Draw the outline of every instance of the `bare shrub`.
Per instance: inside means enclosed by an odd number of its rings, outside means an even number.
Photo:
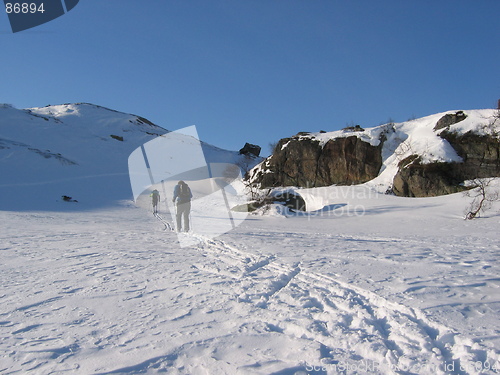
[[[492,182],[496,179],[492,178],[480,178],[472,180],[472,188],[464,193],[464,196],[474,198],[465,211],[465,219],[472,220],[491,208],[494,202],[498,201],[500,198],[500,192],[492,187]]]

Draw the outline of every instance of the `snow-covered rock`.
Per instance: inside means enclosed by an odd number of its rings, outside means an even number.
[[[301,133],[290,138],[283,139],[278,143],[275,153],[251,171],[249,180],[263,187],[290,186],[313,187],[369,183],[380,191],[394,191],[397,195],[412,196],[430,196],[446,194],[460,190],[460,185],[464,180],[488,176],[500,176],[500,159],[498,130],[500,126],[498,110],[449,111],[406,122],[386,124],[371,128],[348,128],[335,132]]]

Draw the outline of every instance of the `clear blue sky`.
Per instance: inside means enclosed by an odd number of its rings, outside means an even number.
[[[90,102],[121,111],[141,115],[170,130],[196,124],[202,140],[223,148],[238,149],[247,141],[261,145],[267,155],[269,143],[302,131],[336,130],[353,123],[369,127],[385,122],[390,118],[400,121],[453,109],[493,108],[500,97],[500,0],[494,0],[209,0],[82,0],[71,12],[49,23],[24,32],[12,34],[5,12],[0,12],[0,101],[22,108],[74,102]]]

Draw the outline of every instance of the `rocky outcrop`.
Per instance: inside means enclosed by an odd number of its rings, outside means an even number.
[[[439,135],[448,141],[464,161],[457,166],[457,171],[463,180],[488,177],[500,177],[500,141],[497,137],[489,135],[480,135],[470,132],[462,134],[451,132],[445,130]]]
[[[318,176],[322,186],[337,184],[347,185],[354,184],[363,183],[376,177],[378,174],[382,165],[382,142],[377,146],[373,146],[369,143],[363,141],[354,135],[349,137],[332,139],[326,143],[319,157],[318,164]]]
[[[378,177],[383,164],[385,176],[376,182],[377,187],[393,191],[396,195],[410,197],[422,197],[435,196],[453,193],[464,190],[464,181],[486,177],[500,177],[500,137],[498,133],[500,114],[491,110],[477,110],[469,112],[457,111],[398,124],[390,123],[365,130],[359,126],[348,127],[339,131],[314,133],[302,132],[290,138],[280,140],[274,149],[274,154],[248,173],[249,181],[265,188],[289,186],[304,187],[317,187],[335,185],[347,185],[364,183]]]
[[[444,195],[458,192],[465,189],[460,185],[463,180],[457,172],[461,163],[432,163],[422,164],[419,155],[412,155],[402,161],[399,165],[399,169],[393,181],[393,186],[392,190],[395,195],[407,197],[423,197]]]
[[[443,139],[447,140],[464,161],[460,163],[432,163],[422,164],[418,155],[413,155],[402,161],[399,165],[399,169],[393,181],[393,191],[396,195],[410,197],[421,197],[436,196],[458,192],[464,190],[463,182],[477,178],[500,177],[500,141],[496,136],[481,135],[470,132],[463,134],[443,130],[440,135]]]
[[[466,119],[467,115],[462,111],[457,111],[457,112],[444,115],[436,124],[434,128],[435,131],[438,130],[449,127],[450,126],[458,123]]]
[[[239,150],[239,154],[242,155],[252,155],[254,156],[259,157],[261,151],[261,147],[260,146],[248,143],[245,143],[244,147]]]
[[[261,168],[252,171],[251,180],[257,183],[262,187],[293,186],[304,187],[313,187],[328,186],[334,184],[348,185],[361,183],[371,180],[377,176],[382,165],[382,158],[381,153],[382,141],[378,146],[374,146],[356,136],[343,137],[331,139],[322,145],[319,140],[309,137],[297,136],[280,140],[275,148],[276,152],[264,162]]]
[[[125,139],[121,136],[115,135],[110,135],[110,137],[116,140],[123,142],[124,140]]]
[[[304,199],[298,194],[294,192],[290,191],[269,191],[267,196],[260,197],[245,204],[236,206],[231,209],[232,211],[239,212],[252,212],[261,208],[265,206],[269,206],[273,204],[281,204],[286,207],[287,207],[293,211],[306,211],[306,203]]]

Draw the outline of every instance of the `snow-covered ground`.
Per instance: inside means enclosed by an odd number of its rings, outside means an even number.
[[[190,182],[194,191],[192,233],[179,235],[163,229],[167,226],[152,215],[147,191],[133,205],[127,160],[135,149],[167,131],[142,118],[89,104],[70,104],[21,110],[0,104],[0,332],[0,374],[6,374],[235,374],[495,374],[500,372],[500,261],[498,205],[474,221],[462,220],[469,200],[460,194],[433,198],[402,198],[381,194],[391,185],[398,161],[416,151],[424,156],[423,160],[457,160],[457,156],[432,129],[442,114],[394,125],[383,146],[383,169],[378,177],[364,185],[300,190],[310,212],[286,216],[282,207],[273,205],[264,215],[233,214],[240,226],[218,237],[212,238],[230,203],[224,195],[225,206],[213,206],[213,183]],[[215,165],[236,164],[250,167],[259,160],[201,143],[206,161]],[[449,128],[460,132],[485,130],[493,110],[467,111],[468,119]],[[355,134],[375,143],[384,126]],[[160,215],[166,223],[173,220],[162,202]],[[73,196],[78,202],[61,202],[61,195]],[[338,133],[321,133],[316,137],[333,137]],[[162,200],[169,192],[162,185]]]
[[[198,244],[181,248],[175,233],[163,230],[164,226],[146,208],[123,202],[121,206],[85,212],[69,202],[67,212],[43,211],[1,212],[0,255],[0,374],[152,374],[164,372],[175,374],[490,374],[500,373],[500,285],[499,206],[475,221],[463,221],[463,212],[468,200],[460,194],[434,198],[401,198],[379,194],[365,186],[320,189],[326,208],[290,217],[279,215],[251,215],[237,229],[215,239],[189,234]],[[164,219],[171,219],[162,206]]]

